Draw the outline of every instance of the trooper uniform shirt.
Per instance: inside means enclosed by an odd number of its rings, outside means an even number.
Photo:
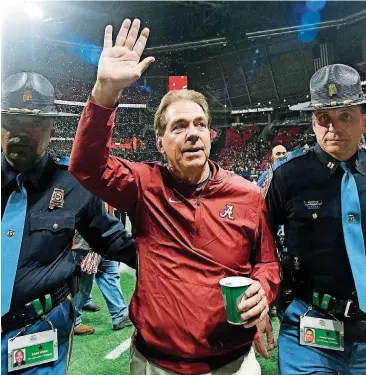
[[[344,172],[339,161],[328,154],[318,145],[309,149],[300,149],[290,154],[273,166],[273,176],[266,192],[266,201],[269,213],[270,222],[274,235],[277,231],[280,224],[284,224],[285,234],[289,253],[299,259],[300,269],[297,276],[300,287],[305,289],[308,294],[315,290],[329,294],[338,299],[351,299],[355,288],[354,282],[343,235],[341,212],[341,183]],[[364,240],[366,239],[366,153],[365,149],[359,149],[357,153],[347,162],[356,181],[361,208],[361,222]]]
[[[130,235],[125,231],[119,220],[106,212],[103,202],[85,189],[80,184],[68,171],[68,158],[54,160],[47,152],[43,157],[31,170],[21,173],[20,179],[27,192],[27,208],[23,235],[12,297],[10,311],[15,312],[23,308],[25,304],[48,293],[51,293],[61,287],[72,274],[75,269],[75,263],[71,247],[75,229],[77,229],[92,247],[106,258],[121,261],[135,268],[136,256],[134,242]],[[12,192],[17,188],[16,177],[19,173],[13,169],[2,154],[2,218],[8,200]],[[59,193],[58,200],[55,196],[55,189]]]

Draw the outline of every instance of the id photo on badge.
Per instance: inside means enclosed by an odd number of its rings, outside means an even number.
[[[310,343],[314,343],[315,334],[313,329],[309,328],[306,328],[305,333],[305,342]]]
[[[13,363],[13,367],[20,367],[26,365],[26,349],[24,348],[22,349],[18,349],[13,351],[13,359],[14,359]]]

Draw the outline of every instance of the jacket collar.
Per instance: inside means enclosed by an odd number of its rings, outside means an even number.
[[[41,178],[49,157],[47,152],[31,169],[21,173],[15,170],[8,162],[5,157],[4,153],[2,153],[1,158],[1,164],[2,168],[1,177],[2,181],[1,182],[1,186],[2,188],[8,185],[11,181],[15,179],[18,174],[21,174],[21,180],[23,183],[28,182],[32,183],[37,189],[39,186]]]
[[[319,144],[316,144],[314,148],[315,153],[324,166],[326,167],[330,175],[333,175],[340,165],[341,162],[330,155],[321,148]],[[359,149],[357,153],[347,161],[353,169],[353,166],[358,172],[366,176],[366,154],[363,150]]]
[[[164,184],[167,186],[173,187],[183,194],[185,196],[192,196],[197,195],[197,192],[201,192],[203,193],[208,192],[211,186],[219,183],[225,178],[225,173],[223,169],[218,166],[214,161],[208,160],[209,165],[211,173],[211,177],[207,182],[202,188],[197,189],[196,185],[190,185],[185,182],[178,179],[172,172],[167,164],[164,165],[163,172],[163,176]]]

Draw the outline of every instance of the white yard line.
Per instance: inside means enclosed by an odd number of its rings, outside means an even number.
[[[131,338],[130,338],[123,342],[119,345],[113,350],[104,357],[105,359],[114,360],[121,356],[123,352],[124,352],[129,349],[129,348],[131,344]]]

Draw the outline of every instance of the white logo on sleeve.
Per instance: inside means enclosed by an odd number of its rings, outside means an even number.
[[[182,203],[182,201],[178,201],[174,200],[171,198],[170,198],[167,200],[171,203]]]
[[[219,213],[219,214],[221,218],[225,218],[227,215],[229,219],[234,220],[233,213],[233,205],[230,205],[226,204],[226,209],[222,212]]]

